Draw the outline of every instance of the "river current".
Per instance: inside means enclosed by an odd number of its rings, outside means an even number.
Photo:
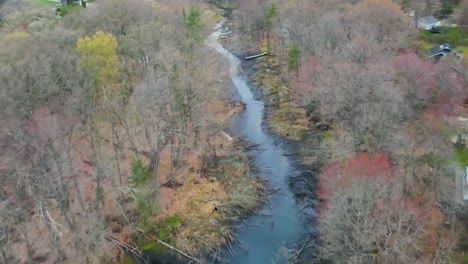
[[[285,149],[283,143],[268,132],[262,124],[263,119],[264,103],[260,100],[255,99],[251,90],[246,81],[246,77],[240,74],[241,63],[239,59],[220,44],[218,38],[221,33],[221,23],[216,31],[208,38],[206,44],[222,55],[228,61],[230,77],[246,108],[236,119],[239,135],[248,142],[254,144],[259,144],[259,150],[253,151],[254,160],[259,169],[261,176],[266,177],[268,187],[279,190],[270,195],[271,202],[263,206],[260,211],[266,213],[251,216],[242,221],[236,229],[236,237],[243,246],[234,248],[235,256],[226,251],[223,258],[229,263],[250,264],[283,263],[281,259],[287,249],[293,246],[301,239],[301,235],[305,234],[304,223],[300,211],[301,207],[296,202],[294,195],[288,185],[288,178],[299,172],[291,164],[291,160],[284,156]]]

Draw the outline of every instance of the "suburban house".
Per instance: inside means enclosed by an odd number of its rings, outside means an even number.
[[[437,20],[434,16],[425,16],[427,17],[423,17],[418,20],[418,28],[429,30],[436,27],[441,26],[441,22]]]
[[[430,49],[428,58],[433,58],[438,59],[442,57],[447,56],[451,51],[450,45],[447,43],[443,43],[445,44],[435,46]]]

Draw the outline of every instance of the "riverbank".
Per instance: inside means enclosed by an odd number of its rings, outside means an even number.
[[[308,131],[308,127],[309,123],[306,109],[294,100],[296,96],[291,86],[295,75],[288,73],[288,61],[283,61],[278,57],[270,54],[251,60],[244,60],[245,57],[253,54],[257,54],[266,49],[264,45],[253,41],[241,31],[241,27],[235,21],[231,21],[226,25],[233,29],[231,34],[224,37],[221,41],[223,45],[241,59],[243,69],[248,81],[252,88],[256,98],[264,101],[266,106],[265,115],[269,129],[275,134],[288,140],[295,141],[300,141],[305,138]]]
[[[213,98],[208,108],[210,115],[214,116],[213,125],[206,127],[205,131],[201,133],[203,140],[199,152],[190,154],[184,158],[185,170],[178,173],[183,175],[184,179],[179,186],[163,186],[167,180],[164,176],[160,178],[159,202],[160,210],[156,217],[144,218],[144,214],[140,215],[142,230],[146,235],[137,235],[134,240],[143,252],[143,258],[152,263],[167,260],[173,263],[185,263],[188,259],[184,255],[170,250],[170,245],[199,262],[220,262],[225,248],[231,250],[238,241],[234,234],[234,227],[241,219],[256,212],[261,204],[268,200],[268,192],[262,177],[256,177],[256,167],[251,156],[247,151],[255,147],[247,144],[236,135],[231,134],[228,128],[233,116],[238,116],[245,108],[243,103],[234,101],[235,95],[234,86],[230,79],[228,71],[229,65],[223,58],[219,56],[218,79],[217,84],[224,99]],[[169,155],[162,154],[161,169],[169,171],[170,162]],[[159,239],[169,246],[157,242]],[[123,261],[129,261],[128,257]]]
[[[241,60],[243,73],[246,78],[247,84],[251,87],[255,98],[265,102],[265,108],[263,112],[264,119],[268,121],[264,125],[265,129],[272,133],[285,147],[285,155],[290,157],[295,167],[299,170],[299,175],[292,177],[289,183],[299,201],[307,200],[307,204],[316,204],[315,193],[317,177],[319,170],[323,163],[327,161],[328,157],[319,157],[319,155],[308,155],[315,149],[319,149],[323,139],[329,131],[320,123],[316,123],[307,111],[306,106],[297,104],[292,98],[298,96],[291,93],[294,75],[288,74],[287,63],[276,56],[270,55],[251,60],[244,60],[246,56],[258,53],[266,47],[262,44],[251,40],[245,33],[241,32],[240,25],[230,19],[226,24],[233,32],[219,41]],[[312,219],[316,216],[312,207],[303,211]],[[307,141],[307,146],[303,144]]]
[[[199,41],[211,33],[211,27],[220,15],[202,4],[136,1],[119,6],[117,14],[111,1],[105,1],[92,8],[69,14],[59,21],[52,17],[43,27],[37,25],[38,19],[29,16],[32,7],[26,5],[19,10],[9,6],[7,10],[29,17],[23,27],[14,28],[18,19],[9,18],[12,27],[4,28],[7,34],[0,44],[13,50],[14,58],[3,52],[2,60],[24,62],[33,57],[29,70],[34,74],[23,80],[9,63],[2,65],[9,73],[6,84],[13,86],[18,81],[20,89],[3,89],[10,99],[4,110],[8,110],[0,122],[4,161],[0,167],[4,179],[0,197],[2,238],[0,243],[5,250],[0,253],[0,262],[87,263],[143,261],[146,256],[156,263],[195,260],[210,262],[219,260],[223,248],[228,251],[230,242],[237,241],[233,231],[241,221],[259,210],[259,205],[268,205],[270,191],[280,192],[284,190],[283,173],[278,180],[282,185],[255,176],[268,174],[269,166],[259,168],[257,156],[269,162],[269,155],[275,156],[274,165],[283,169],[284,153],[267,134],[259,134],[274,152],[267,151],[258,155],[262,148],[254,139],[250,145],[244,134],[234,134],[227,125],[232,116],[244,121],[249,110],[243,111],[243,103],[232,103],[233,83],[225,60]],[[96,41],[100,48],[88,47],[93,51],[108,51],[112,56],[94,56],[97,69],[82,66],[87,57],[75,48],[83,41]],[[98,84],[91,80],[108,57],[116,58],[107,82]],[[252,123],[255,132],[261,132],[261,111],[252,112],[257,121]],[[266,223],[262,239],[277,246],[278,236],[275,232],[275,240],[267,241],[271,223]],[[102,34],[114,44],[100,47]],[[31,82],[38,84],[32,97],[28,95]],[[288,225],[275,220],[275,230]],[[42,61],[39,54],[50,54],[50,60]],[[267,191],[267,184],[282,188]],[[289,194],[287,208],[295,201]],[[180,12],[184,8],[191,19]],[[58,49],[63,56],[53,56]],[[285,213],[294,220],[295,213]],[[243,128],[243,122],[232,127]]]
[[[238,58],[220,45],[216,45],[216,49],[231,61],[231,76],[243,102],[246,103],[246,111],[239,115],[240,126],[239,131],[247,142],[259,145],[259,151],[254,151],[256,164],[263,170],[262,174],[267,180],[267,186],[273,191],[270,197],[270,203],[263,208],[267,216],[255,215],[248,217],[236,231],[240,241],[248,245],[236,251],[236,255],[228,259],[234,263],[266,263],[271,261],[288,262],[292,257],[285,252],[292,252],[299,244],[303,245],[301,238],[305,235],[304,224],[301,211],[303,205],[297,203],[295,194],[290,187],[291,179],[301,173],[297,168],[297,161],[294,156],[297,145],[276,135],[270,130],[268,122],[266,122],[270,109],[259,96],[260,89],[256,89],[249,80],[247,75],[252,69],[244,64],[243,57]],[[237,72],[240,67],[242,74]],[[232,36],[229,34],[224,40]],[[242,47],[241,43],[236,47]]]
[[[355,25],[349,17],[351,6],[347,6],[337,13],[338,1],[330,5],[303,6],[299,1],[266,6],[263,12],[255,12],[255,6],[244,3],[238,15],[243,25],[230,24],[233,33],[224,40],[226,46],[234,50],[250,49],[249,55],[266,51],[266,43],[273,53],[251,61],[246,71],[253,85],[260,87],[256,97],[264,99],[268,106],[266,112],[270,127],[275,133],[301,141],[300,164],[306,167],[306,172],[293,181],[301,198],[309,205],[308,216],[312,226],[320,225],[322,243],[318,244],[324,261],[399,262],[428,262],[449,259],[453,253],[458,254],[456,243],[465,240],[457,237],[456,232],[463,230],[456,216],[462,216],[463,203],[459,194],[461,176],[447,158],[453,150],[452,143],[447,144],[447,134],[453,133],[448,121],[455,115],[466,115],[466,110],[459,111],[460,99],[465,97],[466,85],[461,75],[443,60],[435,64],[429,60],[423,60],[410,53],[395,52],[405,46],[404,33],[398,27],[407,28],[405,22],[397,23],[385,34],[389,39],[402,40],[392,47]],[[352,48],[364,43],[374,43],[377,51],[360,53]],[[388,1],[394,16],[401,22],[407,18],[399,6]],[[367,10],[358,5],[354,11],[369,17]],[[388,246],[388,240],[401,245],[399,250]],[[432,76],[418,79],[422,71],[431,72]],[[289,129],[302,126],[302,133],[291,133]],[[379,225],[367,226],[358,224],[370,220]],[[386,25],[388,17],[383,16],[376,19]],[[290,118],[304,117],[308,122],[298,122]],[[381,229],[391,230],[392,235],[378,233]],[[329,26],[337,30],[335,34],[325,31]],[[241,26],[247,31],[235,36]],[[313,210],[316,206],[320,208],[319,217]],[[433,82],[429,85],[421,83],[422,79]],[[291,98],[300,105],[289,105]],[[354,241],[348,245],[342,245],[349,239]],[[345,22],[335,23],[335,18]],[[415,223],[417,228],[407,228]],[[364,214],[359,208],[366,208]],[[411,243],[398,240],[403,238]],[[389,204],[381,209],[381,204]],[[313,13],[316,19],[310,19]],[[357,31],[360,35],[352,36]],[[425,97],[427,91],[431,96]]]

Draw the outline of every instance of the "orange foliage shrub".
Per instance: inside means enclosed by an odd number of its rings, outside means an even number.
[[[327,199],[329,195],[339,187],[347,186],[353,178],[362,177],[374,178],[377,177],[382,177],[390,179],[393,172],[390,161],[386,154],[381,152],[375,153],[361,153],[349,159],[341,161],[336,161],[324,169],[320,175],[319,182],[319,186],[317,194],[319,199]]]

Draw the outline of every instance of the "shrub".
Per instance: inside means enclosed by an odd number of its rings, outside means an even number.
[[[142,162],[143,161],[139,159],[132,162],[131,167],[132,175],[131,175],[129,180],[131,184],[135,185],[139,185],[146,182],[147,180],[151,178],[151,174],[147,170],[147,166]]]
[[[375,153],[362,153],[346,160],[334,162],[324,169],[320,175],[319,182],[318,197],[322,199],[326,199],[340,187],[346,186],[352,179],[359,178],[375,178],[379,177],[390,178],[393,173],[392,167],[389,159],[386,154],[380,152]]]

